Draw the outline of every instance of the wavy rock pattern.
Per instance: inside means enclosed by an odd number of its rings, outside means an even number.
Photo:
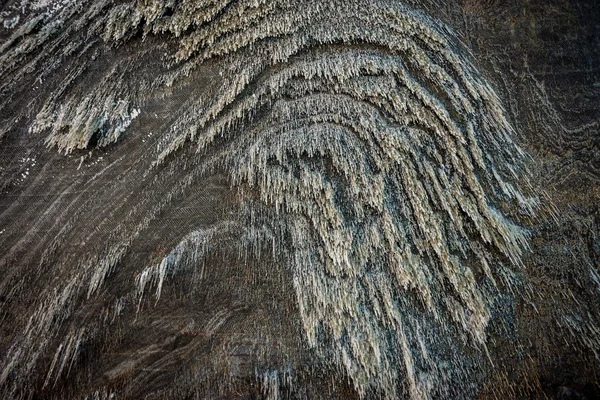
[[[199,152],[209,152],[213,162],[226,164],[235,185],[256,193],[256,208],[273,207],[267,218],[251,216],[273,226],[284,238],[308,342],[345,369],[361,393],[371,385],[389,397],[395,396],[400,366],[412,398],[427,397],[431,392],[444,393],[437,385],[448,372],[440,369],[436,346],[471,339],[476,346],[485,347],[485,328],[489,318],[488,299],[493,296],[496,279],[510,286],[510,273],[502,263],[517,264],[526,242],[524,231],[505,218],[499,210],[502,203],[512,204],[530,213],[535,202],[524,197],[512,184],[523,154],[510,139],[511,128],[494,93],[443,29],[423,15],[400,7],[381,7],[380,3],[329,7],[317,3],[303,7],[269,4],[239,3],[183,40],[180,59],[197,53],[200,59],[229,56],[232,73],[216,97],[196,107],[202,111],[160,156],[161,160],[187,141],[196,142]],[[328,16],[334,14],[347,23],[332,25]],[[258,19],[254,26],[235,14]],[[475,277],[485,275],[487,283],[478,284]],[[212,20],[211,12],[201,20]]]
[[[387,1],[211,1],[146,1],[109,6],[99,1],[83,12],[72,5],[61,11],[70,22],[51,38],[50,29],[62,19],[44,25],[38,34],[26,36],[23,26],[13,36],[22,46],[0,55],[1,71],[12,71],[0,89],[8,93],[21,72],[9,69],[18,52],[29,52],[50,41],[55,52],[70,53],[56,41],[84,28],[97,40],[120,43],[138,34],[175,36],[178,47],[170,70],[158,79],[129,91],[122,87],[128,68],[117,66],[96,85],[69,88],[76,69],[45,103],[30,129],[34,133],[47,132],[46,144],[64,152],[116,143],[143,107],[136,105],[143,93],[174,83],[210,62],[222,64],[221,78],[207,97],[186,101],[158,143],[149,175],[186,161],[194,167],[178,173],[173,169],[152,185],[171,184],[174,174],[181,175],[161,203],[142,214],[131,212],[134,230],[114,233],[108,249],[79,264],[69,283],[48,293],[3,364],[2,383],[12,374],[30,375],[50,340],[38,338],[46,330],[51,338],[72,313],[70,303],[79,296],[93,297],[129,250],[128,246],[173,196],[199,177],[223,168],[238,193],[239,213],[222,225],[189,233],[162,261],[139,271],[134,282],[138,308],[150,287],[156,288],[156,301],[169,278],[196,265],[225,238],[236,237],[240,254],[267,248],[291,270],[302,324],[308,343],[320,357],[345,374],[361,397],[373,393],[391,399],[402,393],[414,398],[469,396],[478,391],[471,376],[480,373],[486,358],[486,331],[497,297],[519,286],[514,272],[527,245],[527,233],[510,209],[531,217],[538,203],[523,179],[525,155],[512,140],[513,131],[497,95],[471,62],[468,52],[445,26],[419,11]],[[45,384],[60,376],[76,358],[83,331],[74,329],[56,351]],[[141,194],[137,209],[143,209],[147,198]]]

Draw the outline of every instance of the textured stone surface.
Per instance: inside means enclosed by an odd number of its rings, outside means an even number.
[[[598,398],[600,322],[599,230],[600,6],[588,1],[515,2],[481,1],[242,1],[24,1],[0,5],[0,392],[4,398],[539,398]]]

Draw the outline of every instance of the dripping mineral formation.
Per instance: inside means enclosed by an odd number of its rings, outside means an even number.
[[[487,60],[481,54],[502,48],[502,34],[515,33],[492,16],[494,7],[517,16],[543,12],[524,5],[518,11],[474,0],[453,6],[432,1],[188,0],[109,1],[105,0],[19,1],[0,6],[0,177],[0,291],[2,331],[0,345],[0,392],[3,398],[111,399],[116,398],[350,398],[415,399],[595,396],[600,353],[598,245],[599,211],[574,216],[563,211],[596,203],[600,192],[597,144],[598,121],[580,119],[577,127],[568,127],[561,100],[552,101],[529,60],[514,66],[505,48]],[[571,152],[586,148],[589,197],[567,198],[568,184],[553,184],[550,176],[560,168],[560,155],[550,144],[553,136],[582,143]],[[492,30],[468,19],[477,17],[498,25],[497,35],[481,45],[470,36],[471,29]],[[587,98],[599,99],[597,79]],[[560,376],[559,368],[570,368],[576,377]]]

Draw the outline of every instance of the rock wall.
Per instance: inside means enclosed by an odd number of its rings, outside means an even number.
[[[276,0],[24,1],[0,5],[0,319],[0,391],[4,398],[268,398],[596,398],[600,347],[599,195],[600,6],[587,1],[518,2],[509,5],[496,1],[280,1]]]

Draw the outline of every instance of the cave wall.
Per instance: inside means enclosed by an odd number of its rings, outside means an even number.
[[[153,1],[5,1],[0,7],[0,362],[0,392],[4,398],[343,398],[598,398],[600,218],[599,209],[600,6],[592,1],[354,1]]]

